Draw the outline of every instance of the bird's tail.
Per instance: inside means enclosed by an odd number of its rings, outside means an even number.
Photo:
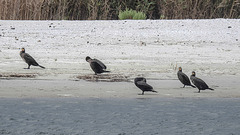
[[[103,71],[106,72],[111,72],[109,71]]]
[[[40,65],[37,65],[40,67],[44,69],[46,68]]]
[[[215,89],[209,88],[208,89],[213,91]]]
[[[193,85],[189,85],[192,86],[193,88],[197,88]]]
[[[151,91],[157,93],[159,93],[157,91],[153,90]]]

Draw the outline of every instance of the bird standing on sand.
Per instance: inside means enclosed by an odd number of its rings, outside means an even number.
[[[106,71],[107,67],[100,61],[96,59],[92,59],[88,56],[87,55],[86,60],[90,65],[90,66],[95,73],[95,75],[105,72],[109,72],[111,71]]]
[[[32,57],[27,53],[25,53],[25,48],[22,48],[20,52],[20,55],[23,60],[28,64],[28,68],[24,68],[26,69],[30,69],[30,67],[31,65],[36,66],[38,66],[42,68],[46,68],[40,65],[35,61],[33,57]]]
[[[201,79],[196,77],[196,74],[193,70],[191,77],[190,78],[193,84],[199,89],[198,93],[200,93],[200,90],[205,90],[206,89],[213,90],[215,89],[209,88],[209,86]]]
[[[197,88],[191,84],[190,80],[187,75],[182,72],[182,68],[180,67],[179,66],[179,71],[177,73],[178,79],[182,82],[180,83],[184,84],[183,88],[186,86],[184,85],[191,86],[194,88]]]
[[[140,89],[142,90],[142,95],[144,95],[144,92],[147,91],[156,92],[157,94],[157,91],[153,90],[153,87],[146,83],[146,79],[142,77],[136,77],[134,80],[135,85]]]

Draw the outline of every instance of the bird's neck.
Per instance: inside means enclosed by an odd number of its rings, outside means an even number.
[[[20,55],[21,57],[24,52],[25,54],[25,51],[20,51]]]

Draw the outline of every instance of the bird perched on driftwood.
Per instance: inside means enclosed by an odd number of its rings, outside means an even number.
[[[200,93],[200,90],[204,90],[209,89],[209,90],[213,90],[215,89],[209,88],[209,86],[201,79],[196,77],[196,74],[193,70],[191,77],[190,78],[193,84],[199,89],[198,93]]]
[[[147,83],[145,78],[143,77],[136,77],[134,80],[135,85],[140,89],[142,90],[142,94],[143,96],[145,91],[156,92],[157,94],[157,91],[153,90],[153,87],[148,84]]]
[[[107,68],[100,60],[96,59],[92,59],[88,56],[87,55],[86,60],[90,65],[90,66],[95,73],[95,75],[100,74],[104,72],[109,72],[111,71],[106,71]]]
[[[180,67],[179,66],[179,71],[177,73],[178,78],[180,81],[184,86],[183,87],[184,89],[185,85],[190,86],[192,86],[194,88],[196,87],[192,85],[188,76],[182,72],[182,68]]]
[[[42,66],[37,63],[33,57],[32,57],[27,53],[25,53],[25,48],[22,48],[20,52],[20,55],[23,60],[28,64],[28,68],[24,68],[26,69],[30,69],[30,67],[31,65],[36,66],[38,66],[42,68],[46,68]]]

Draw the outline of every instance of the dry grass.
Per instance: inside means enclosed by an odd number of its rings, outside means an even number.
[[[0,0],[0,15],[2,20],[13,20],[11,19],[20,20],[35,20],[40,19],[41,13],[41,9],[42,1],[44,0]]]
[[[166,19],[203,19],[222,18],[239,18],[240,16],[240,1],[238,0],[214,0],[216,1],[208,0],[177,0],[179,1],[171,0],[165,0],[167,1],[160,0],[157,5],[161,5],[158,8],[161,16]]]
[[[135,10],[140,11],[146,14],[148,19],[201,19],[224,18],[240,18],[240,0],[0,0],[0,14],[1,20],[104,20],[117,19],[119,12],[124,10],[127,8]]]

